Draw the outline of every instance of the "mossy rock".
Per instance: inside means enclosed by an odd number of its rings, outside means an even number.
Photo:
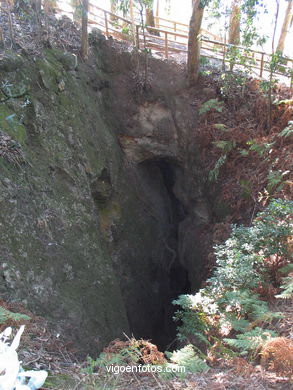
[[[39,74],[41,83],[44,88],[52,92],[58,92],[59,88],[58,89],[58,85],[62,79],[62,71],[61,64],[57,62],[54,58],[54,56],[52,60],[52,55],[50,55],[49,58],[51,60],[47,60],[47,58],[41,59],[36,60],[37,66],[39,70]]]
[[[75,387],[79,384],[79,380],[74,378],[72,375],[64,374],[61,374],[52,376],[49,375],[44,385],[45,388],[52,389],[58,389],[69,390],[76,389],[79,387]]]
[[[8,53],[10,54],[6,54],[0,61],[0,71],[7,72],[11,72],[15,71],[19,69],[24,65],[24,61],[22,57],[19,55],[15,53]]]
[[[0,104],[0,131],[2,131],[8,134],[9,135],[16,141],[23,145],[25,144],[26,136],[26,130],[25,128],[20,122],[17,114],[11,110],[5,105],[4,104]]]

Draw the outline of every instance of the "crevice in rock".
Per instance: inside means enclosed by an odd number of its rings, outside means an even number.
[[[161,242],[164,254],[163,261],[154,264],[154,283],[158,284],[160,302],[155,302],[152,304],[160,306],[157,317],[153,322],[151,336],[152,341],[156,344],[163,350],[170,348],[174,348],[176,336],[176,325],[173,320],[174,313],[176,309],[171,302],[181,294],[186,294],[191,292],[191,288],[187,269],[180,263],[179,254],[179,237],[178,230],[180,222],[186,217],[186,211],[183,205],[175,195],[173,191],[176,179],[176,175],[181,169],[179,165],[174,161],[170,159],[153,159],[142,162],[143,167],[151,172],[157,172],[161,178],[162,189],[161,189],[168,215],[169,225],[168,234],[163,237],[157,237]]]

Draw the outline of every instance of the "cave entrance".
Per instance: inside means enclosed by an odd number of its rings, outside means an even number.
[[[156,282],[159,286],[158,302],[153,303],[160,306],[160,310],[157,311],[157,315],[152,327],[151,340],[162,350],[171,349],[175,349],[176,331],[177,324],[172,320],[176,309],[172,301],[182,294],[187,294],[191,292],[191,288],[187,269],[180,263],[179,252],[179,237],[178,230],[180,222],[182,222],[186,216],[186,212],[183,205],[176,196],[173,191],[177,175],[183,174],[180,167],[176,162],[169,159],[153,159],[141,163],[143,169],[158,177],[161,182],[161,196],[164,200],[164,205],[168,218],[168,234],[164,239],[158,238],[161,242],[162,249],[164,254],[164,259],[163,263],[155,264],[157,268],[156,277]]]

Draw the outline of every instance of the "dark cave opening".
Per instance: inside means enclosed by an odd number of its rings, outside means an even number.
[[[162,186],[162,195],[166,201],[165,207],[168,209],[169,226],[168,237],[161,243],[164,248],[164,254],[165,258],[164,265],[157,264],[159,271],[157,274],[157,281],[159,285],[159,300],[155,304],[161,307],[153,323],[151,335],[152,340],[161,350],[176,349],[176,329],[177,325],[173,319],[176,308],[172,303],[180,294],[187,294],[191,292],[191,288],[187,269],[181,264],[178,251],[179,245],[179,238],[178,229],[180,222],[182,222],[186,216],[186,212],[183,205],[175,195],[173,190],[176,180],[176,175],[180,174],[181,170],[179,165],[174,161],[167,159],[157,159],[142,163],[147,170],[160,175]]]

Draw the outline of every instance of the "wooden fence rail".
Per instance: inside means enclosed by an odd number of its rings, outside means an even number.
[[[167,60],[171,54],[186,56],[188,40],[188,25],[183,23],[163,18],[156,17],[155,20],[156,27],[146,25],[143,29],[136,16],[134,26],[130,20],[106,10],[90,2],[89,7],[89,28],[98,27],[107,37],[112,36],[118,39],[131,42],[139,48],[146,49],[151,49],[158,54],[164,56]],[[239,46],[223,43],[217,35],[213,34],[206,30],[202,29],[200,34],[201,42],[201,52],[202,56],[216,60],[222,63],[224,67],[232,64],[240,67],[245,65],[251,69],[255,69],[259,77],[262,78],[269,73],[269,67],[271,59],[271,55],[262,51],[249,49]],[[293,60],[289,58],[284,58],[284,64],[280,65],[274,74],[280,75],[290,79],[290,85],[292,85],[293,69]],[[74,11],[69,2],[66,3],[62,0],[60,0],[57,11],[59,14],[71,15],[73,20]],[[238,59],[231,59],[229,54],[236,50],[239,54]],[[63,8],[65,3],[68,9]]]

